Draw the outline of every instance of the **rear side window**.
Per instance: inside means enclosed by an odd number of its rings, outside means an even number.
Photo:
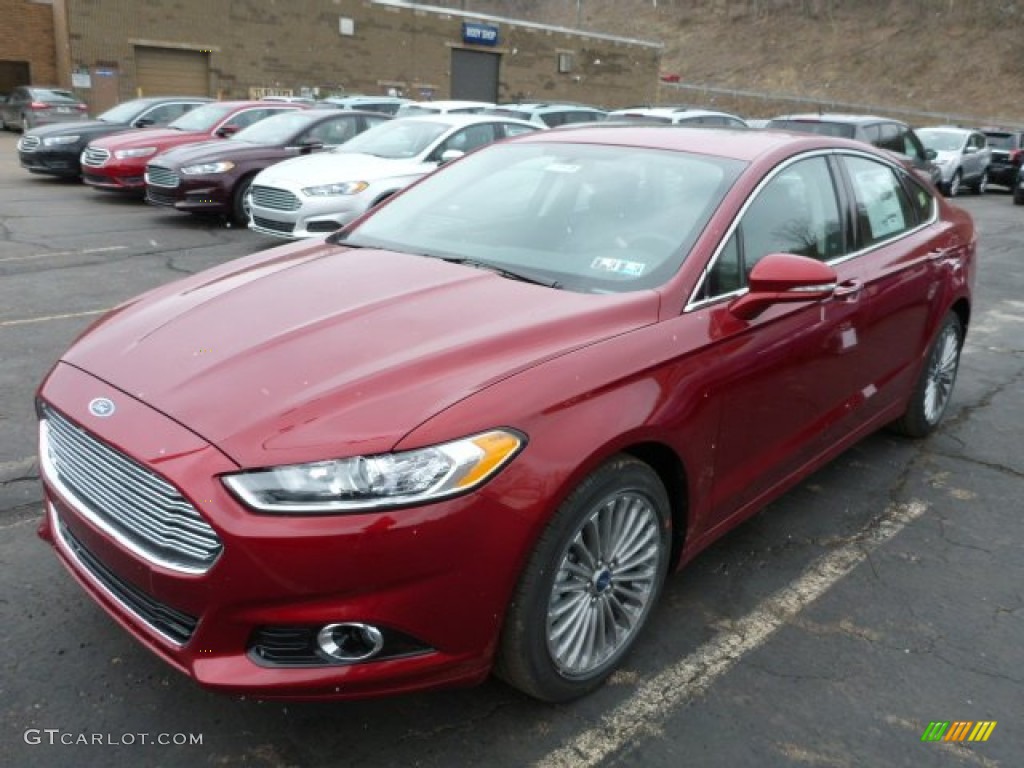
[[[919,216],[893,169],[882,163],[860,157],[846,157],[845,160],[853,189],[856,207],[856,225],[859,247],[864,248],[893,238],[915,226]]]

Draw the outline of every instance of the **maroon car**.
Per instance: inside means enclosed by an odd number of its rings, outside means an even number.
[[[39,389],[40,459],[47,509],[40,531],[85,591],[149,649],[206,687],[261,697],[348,698],[478,682],[492,672],[534,697],[560,702],[592,691],[619,666],[650,617],[666,574],[860,439],[885,425],[915,438],[935,430],[950,402],[971,310],[977,242],[971,217],[948,204],[892,154],[846,139],[772,132],[609,126],[533,133],[484,148],[444,166],[325,240],[305,241],[241,258],[126,302],[90,328],[57,363]]]
[[[195,109],[170,123],[166,128],[140,128],[90,141],[81,155],[82,180],[93,188],[124,192],[145,193],[144,173],[146,164],[156,155],[177,146],[230,136],[261,120],[285,111],[305,109],[306,105],[253,101],[223,101],[210,103]]]
[[[172,207],[184,212],[225,214],[244,226],[248,221],[247,194],[253,178],[259,171],[281,160],[338,146],[370,127],[389,120],[390,116],[375,112],[308,110],[279,114],[256,123],[223,141],[217,140],[175,148],[155,157],[146,167],[146,200],[155,205]]]

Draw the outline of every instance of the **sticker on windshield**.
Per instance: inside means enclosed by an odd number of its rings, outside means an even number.
[[[591,269],[614,273],[629,276],[639,276],[643,274],[646,266],[645,263],[626,260],[602,257],[593,259],[590,265]]]
[[[580,166],[576,164],[558,163],[552,163],[545,167],[545,171],[556,173],[575,173],[580,170]]]

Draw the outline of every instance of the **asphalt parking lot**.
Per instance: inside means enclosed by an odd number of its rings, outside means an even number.
[[[362,702],[286,704],[229,698],[203,691],[146,652],[85,596],[34,533],[41,511],[35,463],[34,387],[72,339],[104,310],[148,288],[279,242],[250,232],[153,208],[71,183],[32,176],[17,167],[14,133],[0,134],[0,568],[0,737],[4,764],[78,767],[120,764],[174,766],[645,766],[1018,766],[1024,751],[1024,503],[1024,403],[1024,213],[1003,190],[958,201],[975,215],[981,234],[979,284],[956,392],[944,426],[928,440],[915,442],[880,433],[864,441],[707,551],[670,582],[644,639],[609,685],[583,701],[561,706],[543,706],[494,681],[477,688]],[[932,721],[997,722],[986,742],[922,742],[922,734]]]

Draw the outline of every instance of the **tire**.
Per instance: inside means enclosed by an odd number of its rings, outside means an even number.
[[[923,367],[905,412],[892,426],[893,430],[908,437],[921,438],[931,433],[941,421],[952,395],[958,369],[964,333],[960,318],[951,311],[944,319],[927,353]]]
[[[525,566],[507,612],[495,663],[495,673],[515,688],[546,702],[564,702],[586,694],[600,686],[632,648],[659,597],[670,559],[671,515],[667,492],[655,472],[645,463],[620,454],[590,474],[563,502],[539,538]]]
[[[950,181],[946,186],[946,196],[952,198],[959,196],[962,180],[962,175],[960,170],[957,170],[954,174]]]
[[[988,171],[987,169],[982,172],[980,177],[972,184],[972,191],[977,195],[984,195],[987,191],[989,182],[988,175]]]
[[[249,222],[249,212],[246,198],[252,185],[255,174],[250,174],[237,182],[232,194],[232,203],[230,215],[233,222],[240,226],[247,227]]]

